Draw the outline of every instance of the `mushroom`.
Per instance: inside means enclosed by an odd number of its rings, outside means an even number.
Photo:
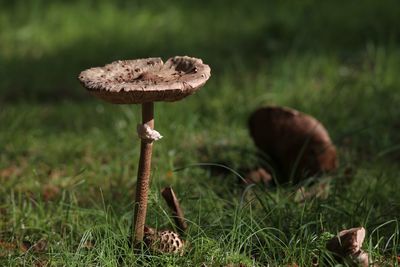
[[[340,261],[347,258],[361,266],[369,266],[369,258],[368,254],[361,249],[365,238],[366,233],[365,228],[361,227],[357,227],[359,228],[354,228],[343,230],[336,236],[329,240],[326,244],[327,250],[335,254],[336,258]]]
[[[153,101],[166,101],[170,102],[180,100],[194,93],[202,87],[210,77],[210,67],[203,63],[201,59],[193,58],[185,56],[178,56],[168,59],[164,64],[161,58],[153,58],[132,60],[116,61],[101,67],[91,68],[81,72],[79,75],[79,80],[84,87],[92,94],[108,102],[116,104],[142,104],[142,124],[138,125],[137,130],[141,143],[141,148],[137,179],[137,185],[134,216],[133,223],[133,244],[137,244],[143,241],[145,221],[146,216],[150,175],[152,148],[153,141],[159,140],[162,136],[154,129]]]
[[[327,172],[337,169],[337,164],[336,149],[331,140],[327,131],[319,121],[312,117],[296,110],[284,107],[264,107],[257,110],[250,116],[249,123],[249,130],[256,146],[262,151],[272,158],[287,178],[291,178],[293,182],[297,183],[307,175],[310,176],[323,172]]]
[[[153,252],[164,254],[166,253],[171,254],[178,254],[182,256],[184,252],[186,246],[186,242],[180,236],[180,235],[170,230],[163,230],[159,231],[151,227],[145,226],[144,229],[144,241],[152,253]]]

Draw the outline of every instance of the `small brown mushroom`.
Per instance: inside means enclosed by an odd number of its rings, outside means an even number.
[[[339,234],[328,241],[326,245],[327,250],[335,254],[335,255],[339,261],[346,259],[350,260],[359,265],[365,267],[369,266],[369,259],[368,254],[361,249],[363,243],[365,238],[366,231],[362,226],[357,228],[353,228],[339,232]]]
[[[308,176],[312,176],[320,173],[335,170],[337,167],[337,162],[336,149],[331,140],[327,131],[319,121],[312,117],[296,110],[284,107],[264,107],[257,110],[250,116],[249,123],[250,133],[257,147],[272,158],[286,177],[281,181],[286,183],[289,179],[295,183]]]
[[[177,101],[185,97],[194,93],[202,87],[210,77],[210,68],[199,59],[185,56],[179,56],[168,59],[165,63],[159,58],[154,58],[119,61],[114,62],[103,67],[91,68],[80,73],[78,78],[83,86],[92,94],[108,102],[119,104],[142,104],[142,124],[138,125],[138,134],[141,139],[141,148],[139,165],[135,205],[135,210],[133,222],[133,243],[137,244],[143,240],[146,215],[153,141],[160,139],[161,135],[154,129],[153,101]]]

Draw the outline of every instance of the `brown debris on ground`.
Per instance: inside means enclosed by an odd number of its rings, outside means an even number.
[[[0,178],[10,178],[14,176],[18,176],[21,175],[24,170],[25,167],[24,166],[20,166],[13,164],[5,168],[1,169],[0,170]]]
[[[176,197],[175,193],[171,187],[166,187],[161,190],[161,193],[166,202],[170,209],[171,209],[173,218],[175,221],[176,226],[179,233],[180,234],[184,234],[188,227],[188,226],[184,217],[184,214],[179,202],[178,198]]]
[[[363,244],[366,232],[362,226],[357,228],[353,228],[339,232],[339,234],[328,241],[326,245],[327,250],[334,253],[336,259],[341,262],[350,260],[351,262],[360,266],[367,267],[369,266],[369,258],[368,254],[361,249]]]
[[[2,240],[0,240],[0,257],[4,257],[11,254],[14,254],[16,250],[17,246],[18,245],[14,242],[9,242]]]
[[[47,184],[42,187],[42,197],[45,202],[53,201],[59,197],[61,191],[60,187],[57,186],[53,184]]]
[[[302,203],[308,200],[315,199],[313,198],[322,199],[327,199],[330,191],[330,185],[329,181],[321,181],[308,187],[302,186],[296,191],[294,198],[295,202]]]
[[[338,163],[335,146],[333,144],[327,131],[321,123],[311,116],[300,112],[296,110],[284,107],[264,107],[257,110],[250,116],[249,123],[249,130],[255,144],[260,150],[272,158],[279,167],[287,179],[293,175],[293,182],[297,183],[304,178],[326,172],[332,171],[337,168]],[[288,182],[286,180],[280,182]]]
[[[15,241],[17,240],[12,241],[8,241],[0,240],[0,257],[3,257],[8,255],[19,254],[27,253],[29,252],[38,254],[43,253],[47,251],[48,243],[49,242],[45,239],[43,238],[38,241],[34,243],[30,242],[31,241],[24,240],[21,242]]]
[[[40,240],[33,244],[29,241],[25,240],[21,243],[19,247],[21,252],[28,252],[28,251],[36,253],[42,253],[46,252],[48,245],[48,241],[45,239],[40,239]]]
[[[256,168],[248,172],[245,176],[245,181],[243,181],[247,184],[251,184],[256,183],[256,184],[261,183],[265,186],[269,186],[272,182],[273,181],[272,176],[268,171],[261,167]]]

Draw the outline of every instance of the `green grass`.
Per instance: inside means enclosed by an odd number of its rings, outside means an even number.
[[[396,1],[356,1],[351,3],[327,1],[286,1],[246,4],[241,1],[220,2],[152,1],[113,2],[104,1],[64,1],[0,2],[0,241],[16,244],[25,240],[34,243],[42,238],[48,242],[46,251],[23,251],[0,247],[0,266],[30,266],[41,261],[53,266],[202,266],[223,266],[233,263],[249,266],[284,266],[294,262],[309,267],[314,256],[330,260],[324,249],[324,240],[342,229],[363,225],[367,230],[365,248],[374,259],[389,266],[400,252],[399,232],[400,198],[398,182],[400,153],[400,75],[400,33],[397,28],[400,6]],[[190,227],[186,238],[190,244],[184,257],[132,252],[127,242],[132,213],[139,148],[135,128],[140,119],[139,106],[115,106],[93,98],[77,83],[76,76],[83,69],[108,63],[113,60],[154,56],[167,57],[185,54],[200,57],[213,68],[211,80],[196,94],[178,103],[155,103],[156,129],[165,137],[154,145],[152,181],[147,224],[161,229],[172,227],[169,212],[159,193],[162,187],[172,185],[181,201]],[[257,165],[256,152],[247,130],[247,118],[255,108],[268,104],[289,106],[313,115],[325,124],[338,148],[340,160],[340,169],[331,176],[328,199],[312,199],[302,204],[294,202],[296,186],[281,186],[268,190],[256,186],[245,189],[234,172],[221,177],[196,163],[224,163],[236,171]],[[44,199],[46,187],[60,189],[49,201]]]

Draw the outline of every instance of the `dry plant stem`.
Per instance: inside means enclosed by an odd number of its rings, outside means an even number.
[[[150,180],[151,159],[152,155],[152,141],[145,140],[141,139],[141,147],[139,165],[137,179],[137,183],[135,205],[135,209],[133,227],[133,244],[137,245],[143,241],[144,234],[144,230],[147,208],[148,196]],[[148,125],[152,130],[154,127],[154,111],[153,102],[142,104],[142,123]]]
[[[184,215],[179,203],[179,202],[172,188],[170,187],[166,187],[161,192],[163,197],[167,203],[167,204],[172,211],[172,214],[176,224],[179,234],[184,234],[184,233],[187,229],[187,224],[184,218]]]

